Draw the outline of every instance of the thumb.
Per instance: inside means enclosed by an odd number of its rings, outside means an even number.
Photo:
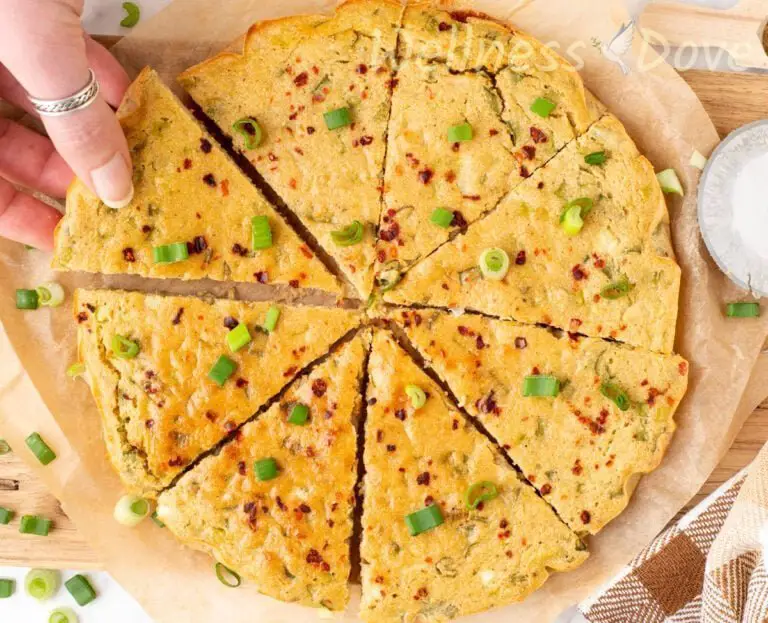
[[[5,5],[4,18],[0,23],[0,59],[29,94],[40,99],[61,99],[72,95],[84,87],[89,80],[89,64],[86,51],[86,42],[80,21],[83,0],[28,0],[10,3],[0,0],[0,5]],[[112,110],[101,95],[87,108],[58,117],[43,117],[43,122],[56,149],[77,175],[110,207],[119,208],[130,202],[133,192],[130,157],[125,138]]]

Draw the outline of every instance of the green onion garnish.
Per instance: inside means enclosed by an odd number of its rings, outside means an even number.
[[[607,160],[607,156],[605,151],[599,151],[588,154],[584,159],[586,164],[593,165],[599,165],[604,164]]]
[[[278,467],[275,458],[266,458],[256,461],[254,464],[254,469],[258,480],[263,481],[268,481],[277,477],[278,473]]]
[[[24,310],[36,310],[39,306],[39,295],[35,290],[21,289],[16,289],[16,308]]]
[[[47,465],[56,459],[56,453],[49,447],[38,433],[33,433],[26,438],[25,443],[42,465]]]
[[[120,24],[122,27],[131,28],[135,27],[139,21],[140,17],[140,7],[133,2],[125,2],[121,5],[126,12],[126,16],[121,20]]]
[[[216,563],[215,568],[217,578],[224,586],[231,588],[236,588],[240,586],[242,582],[241,578],[239,574],[220,563]]]
[[[49,617],[48,623],[78,623],[78,617],[72,609],[64,607],[60,607],[52,611]]]
[[[490,248],[483,251],[479,259],[479,267],[483,275],[487,279],[500,281],[507,275],[510,265],[510,260],[508,255],[504,250],[497,248]]]
[[[166,526],[165,524],[159,517],[157,510],[155,510],[151,515],[150,517],[153,522],[157,526],[160,528],[165,528]]]
[[[557,108],[555,103],[545,98],[537,98],[534,102],[531,107],[531,111],[537,115],[543,118],[548,118],[553,111]]]
[[[146,499],[131,495],[125,495],[118,500],[114,510],[113,515],[115,520],[121,525],[129,527],[135,527],[145,519],[150,514],[151,508],[150,504]]]
[[[111,348],[115,357],[122,359],[131,359],[136,357],[140,350],[139,344],[120,335],[116,335],[112,337]]]
[[[223,386],[227,379],[229,379],[237,368],[237,364],[233,361],[224,355],[221,355],[209,371],[208,376],[211,380],[215,382],[219,387]]]
[[[8,525],[13,518],[15,514],[12,510],[2,507],[0,507],[0,525]]]
[[[60,573],[53,570],[33,569],[28,572],[25,578],[25,589],[28,594],[36,600],[43,601],[50,599],[57,592],[60,585],[61,579]]]
[[[559,394],[560,388],[560,381],[556,378],[552,376],[538,375],[525,376],[523,387],[523,397],[555,397]]]
[[[430,221],[434,224],[442,228],[449,228],[453,222],[454,218],[454,213],[446,208],[437,208],[431,213]]]
[[[673,169],[667,169],[657,174],[657,178],[664,194],[676,194],[683,197],[685,193],[681,182],[675,170]]]
[[[309,407],[303,404],[297,403],[292,408],[290,414],[288,418],[288,422],[295,425],[306,425],[309,415]]]
[[[272,247],[273,243],[273,238],[271,229],[268,218],[267,216],[254,216],[251,221],[252,237],[252,246],[254,250],[264,250]]]
[[[52,525],[52,521],[40,516],[25,515],[21,517],[19,532],[23,534],[31,534],[39,536],[48,536],[50,529]]]
[[[448,132],[448,141],[451,143],[464,142],[472,140],[473,136],[473,127],[468,123],[465,123],[449,127]]]
[[[263,130],[257,121],[251,117],[246,117],[236,121],[232,127],[235,132],[243,136],[245,145],[247,149],[254,149],[260,145],[263,139]]]
[[[392,290],[402,280],[402,274],[400,270],[400,264],[396,261],[391,261],[384,265],[383,269],[379,273],[376,279],[382,293]]]
[[[426,404],[427,398],[426,393],[417,385],[410,384],[405,387],[405,392],[410,399],[412,407],[417,410],[424,406]]]
[[[422,533],[437,527],[445,522],[440,508],[435,503],[425,508],[405,516],[405,522],[411,536],[416,536]]]
[[[465,491],[464,496],[465,505],[469,509],[476,509],[480,504],[491,500],[495,498],[499,495],[497,487],[493,482],[487,481],[482,481],[473,484]]]
[[[187,260],[189,256],[188,249],[186,242],[178,242],[175,243],[153,247],[153,260],[155,264],[169,264]]]
[[[84,606],[94,601],[96,597],[96,593],[88,580],[83,576],[78,574],[74,576],[65,583],[66,588],[70,594],[80,606]]]
[[[0,456],[7,454],[11,452],[11,448],[7,442],[3,439],[0,439]]]
[[[352,121],[350,112],[348,108],[345,107],[324,113],[324,119],[328,130],[332,130],[351,125]]]
[[[332,239],[337,246],[345,247],[352,246],[361,242],[364,234],[364,225],[359,221],[355,220],[348,226],[341,230],[331,232]]]
[[[71,378],[76,378],[82,375],[86,372],[86,368],[84,363],[80,362],[72,363],[66,370],[66,375]]]
[[[9,598],[15,593],[15,581],[11,579],[0,579],[0,599],[4,599]]]
[[[560,218],[561,226],[568,236],[575,236],[582,230],[584,223],[583,218],[594,208],[594,203],[592,199],[584,197],[576,199],[566,204]]]
[[[728,303],[726,311],[727,317],[732,318],[756,318],[760,316],[760,305],[756,302],[738,302],[736,303]]]
[[[227,333],[226,340],[232,352],[236,352],[244,347],[251,342],[252,338],[246,324],[245,323],[241,323]]]
[[[612,283],[604,287],[601,291],[601,297],[611,300],[614,300],[622,298],[626,296],[634,289],[634,285],[630,283],[626,277],[624,277],[620,280]]]
[[[621,411],[625,411],[629,409],[630,405],[630,400],[626,392],[616,385],[608,382],[603,382],[600,388],[600,391],[602,395],[614,402]]]
[[[65,296],[65,292],[61,285],[55,282],[49,282],[37,287],[35,291],[37,292],[40,306],[57,307],[63,303]]]
[[[264,330],[269,333],[274,332],[281,313],[279,306],[272,305],[268,310],[266,314],[265,321],[263,325]]]

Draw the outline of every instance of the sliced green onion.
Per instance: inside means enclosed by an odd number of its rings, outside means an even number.
[[[558,396],[560,389],[560,381],[556,378],[552,376],[540,375],[525,376],[523,387],[523,397],[554,397]]]
[[[324,113],[324,119],[328,130],[332,130],[351,125],[352,121],[350,112],[348,108],[344,107]]]
[[[379,273],[377,277],[377,282],[382,293],[392,290],[401,280],[402,276],[399,263],[396,261],[391,261],[384,265],[383,269]]]
[[[259,481],[268,481],[277,477],[279,471],[276,460],[273,458],[265,458],[255,462],[254,467],[255,473]]]
[[[39,295],[35,290],[23,289],[16,289],[16,308],[24,310],[36,310],[39,306]]]
[[[430,221],[434,224],[442,228],[449,228],[453,222],[454,218],[454,214],[452,211],[445,208],[437,208],[431,213]]]
[[[253,117],[246,117],[236,121],[232,127],[235,132],[243,136],[246,148],[249,149],[254,149],[260,145],[263,139],[263,131],[259,123]]]
[[[630,400],[626,392],[616,385],[608,382],[603,382],[600,388],[601,394],[616,404],[621,411],[627,411],[630,406]]]
[[[237,364],[233,361],[224,355],[221,355],[209,371],[208,377],[220,387],[230,378],[237,368]]]
[[[473,136],[473,127],[468,123],[465,123],[449,127],[448,132],[448,141],[451,143],[464,142],[472,140]]]
[[[537,115],[543,118],[549,117],[556,107],[555,103],[545,98],[537,98],[534,102],[531,107],[531,111]]]
[[[246,324],[245,323],[241,323],[227,333],[226,340],[228,345],[232,352],[237,352],[251,342],[252,338]]]
[[[86,372],[86,368],[84,363],[80,362],[72,363],[66,370],[66,375],[71,378],[76,378],[82,375]]]
[[[11,597],[15,592],[15,581],[11,579],[0,579],[0,599],[6,599]]]
[[[125,495],[120,498],[115,506],[113,514],[115,520],[120,524],[127,527],[135,527],[145,519],[150,514],[151,508],[150,503],[145,499],[137,496],[129,495]]]
[[[614,300],[622,298],[628,295],[634,288],[634,284],[631,284],[626,277],[625,277],[620,280],[612,283],[601,289],[601,296],[609,300]]]
[[[487,279],[500,281],[507,275],[510,265],[510,260],[508,255],[504,250],[497,248],[490,248],[483,251],[479,259],[479,267],[483,275]]]
[[[26,438],[25,443],[42,465],[47,465],[56,459],[56,453],[49,447],[38,433],[33,433]]]
[[[290,414],[288,418],[288,422],[295,425],[306,425],[309,415],[309,407],[303,404],[297,403],[292,408]]]
[[[695,149],[690,160],[690,165],[700,170],[705,170],[708,160],[702,153]]]
[[[7,454],[11,452],[11,448],[9,444],[3,439],[0,439],[0,456]]]
[[[140,17],[140,7],[133,2],[125,2],[121,5],[126,12],[126,16],[121,20],[120,24],[122,27],[131,28],[135,27],[139,21]]]
[[[111,348],[115,357],[122,359],[131,359],[136,357],[140,350],[139,343],[128,339],[120,335],[116,335],[112,337]]]
[[[280,315],[280,309],[278,306],[272,305],[268,310],[266,314],[265,321],[263,327],[266,332],[271,333],[275,331]]]
[[[165,528],[166,524],[160,519],[158,515],[157,510],[155,510],[151,515],[150,517],[153,522],[157,526],[160,528]]]
[[[497,487],[493,482],[487,481],[482,481],[473,484],[465,491],[464,496],[465,505],[469,509],[476,509],[480,504],[491,500],[495,498],[499,495]]]
[[[236,588],[240,586],[242,582],[241,578],[239,574],[220,563],[216,563],[215,568],[217,578],[224,586],[231,588]]]
[[[416,385],[410,384],[405,387],[405,392],[410,399],[412,407],[416,410],[420,409],[426,404],[427,396],[423,389]]]
[[[21,517],[19,533],[41,536],[48,536],[50,529],[52,525],[52,521],[40,516],[25,515]]]
[[[588,154],[584,159],[586,164],[593,165],[599,165],[604,164],[607,160],[607,156],[605,151],[599,151]]]
[[[561,216],[561,227],[568,236],[577,236],[583,228],[584,222],[581,216],[582,212],[582,208],[578,206],[574,206],[566,209]]]
[[[361,242],[364,234],[364,225],[359,221],[355,220],[348,226],[341,230],[331,232],[332,239],[337,246],[345,247],[352,246]]]
[[[35,599],[41,601],[45,601],[53,597],[60,587],[61,579],[60,572],[52,570],[33,569],[28,572],[25,578],[25,589],[28,594]]]
[[[96,593],[89,581],[83,576],[78,574],[74,576],[65,583],[66,588],[70,594],[80,606],[84,606],[90,603],[96,599]]]
[[[186,242],[177,242],[169,244],[153,247],[153,260],[155,264],[169,264],[187,260],[189,256],[188,249]]]
[[[736,303],[728,303],[726,311],[727,317],[732,318],[756,318],[760,316],[760,305],[756,302],[738,302]]]
[[[405,522],[411,536],[415,536],[435,528],[445,522],[440,508],[435,504],[431,505],[405,516]]]
[[[59,284],[55,282],[49,282],[37,287],[35,291],[37,292],[40,306],[57,307],[61,305],[65,298],[65,293],[63,287]]]
[[[12,510],[2,507],[0,507],[0,525],[8,525],[13,518],[15,514]]]
[[[673,169],[668,169],[657,174],[657,178],[661,186],[664,193],[669,194],[676,194],[684,197],[684,190],[676,171]]]
[[[69,608],[61,607],[52,611],[49,617],[48,623],[78,623],[79,619],[73,610]]]
[[[273,241],[272,231],[267,216],[254,216],[251,221],[252,237],[252,246],[254,250],[264,250],[272,247]]]

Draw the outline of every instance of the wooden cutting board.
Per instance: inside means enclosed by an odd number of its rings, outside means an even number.
[[[0,506],[12,508],[19,514],[40,514],[54,519],[54,528],[48,538],[30,537],[18,534],[17,521],[8,526],[0,526],[0,565],[11,565],[77,569],[96,568],[100,565],[97,557],[62,511],[59,504],[36,479],[20,459],[11,454],[0,457]],[[768,75],[736,74],[691,71],[683,75],[700,97],[722,137],[744,124],[768,117]],[[752,461],[759,450],[768,440],[768,399],[749,419],[731,449],[700,492],[687,507],[692,506]]]

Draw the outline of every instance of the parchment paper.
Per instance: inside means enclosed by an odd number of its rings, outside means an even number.
[[[744,420],[768,391],[768,369],[760,366],[743,401],[745,390],[768,331],[768,316],[758,320],[725,320],[723,303],[743,296],[714,268],[697,233],[694,196],[699,174],[687,164],[694,147],[708,154],[719,139],[699,100],[672,69],[660,63],[648,72],[625,77],[590,44],[593,36],[609,42],[627,16],[619,0],[533,0],[519,4],[506,0],[478,0],[467,6],[510,21],[547,42],[557,42],[563,50],[571,46],[587,61],[582,74],[588,86],[622,121],[658,170],[672,166],[681,174],[688,192],[685,201],[670,200],[675,246],[683,272],[677,350],[691,361],[690,390],[677,415],[679,429],[662,467],[642,481],[628,510],[590,542],[591,558],[579,571],[550,578],[544,588],[521,604],[466,619],[477,623],[548,621],[605,582],[673,517],[677,510],[695,494],[726,451]],[[112,508],[122,489],[105,456],[98,415],[85,383],[66,379],[65,368],[75,360],[75,328],[68,308],[23,313],[14,309],[13,289],[32,286],[50,278],[49,256],[0,240],[0,316],[5,332],[0,332],[0,432],[36,470],[117,579],[159,623],[194,621],[240,623],[253,622],[316,621],[319,613],[259,596],[252,588],[226,589],[216,580],[208,557],[184,549],[166,532],[147,522],[131,531],[112,521]],[[329,0],[178,0],[154,19],[142,24],[116,48],[120,59],[133,71],[151,63],[170,84],[179,71],[226,46],[254,21],[293,13],[327,11],[336,3]],[[205,290],[224,295],[226,286],[205,284],[180,284],[80,275],[58,276],[66,288],[103,285],[193,293]],[[23,439],[35,429],[58,451],[58,461],[42,469],[24,448]],[[336,617],[339,621],[357,621],[358,588],[347,613]],[[651,62],[658,57],[638,42],[633,52]]]

